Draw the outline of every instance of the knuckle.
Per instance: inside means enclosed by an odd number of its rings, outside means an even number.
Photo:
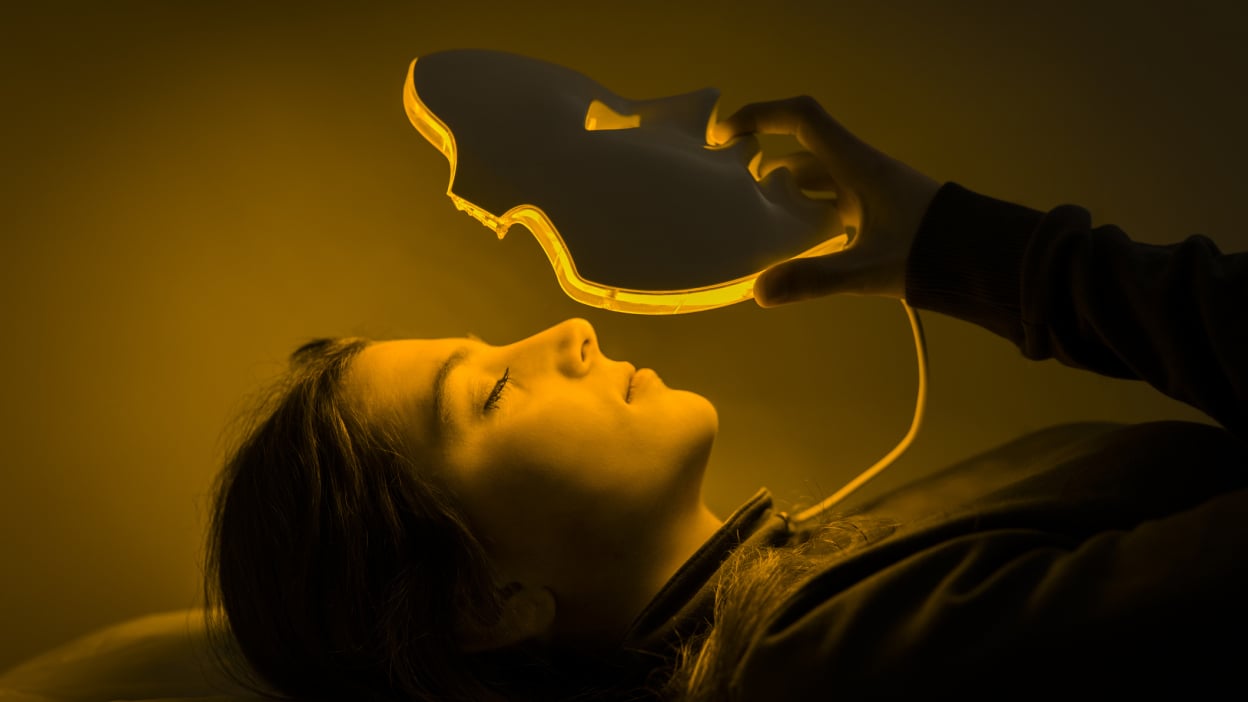
[[[812,118],[818,115],[822,111],[822,107],[814,97],[807,94],[803,94],[791,98],[791,105],[794,111],[805,118]]]

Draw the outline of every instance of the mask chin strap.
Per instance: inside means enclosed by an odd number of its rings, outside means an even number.
[[[791,529],[799,529],[807,522],[817,519],[833,506],[839,503],[890,465],[910,446],[917,434],[921,424],[925,408],[928,382],[928,363],[925,341],[922,326],[917,311],[911,308],[903,298],[900,302],[908,317],[913,333],[918,364],[918,386],[916,403],[912,422],[907,433],[896,446],[883,457],[833,494],[814,506],[806,509],[791,518],[785,518]]]

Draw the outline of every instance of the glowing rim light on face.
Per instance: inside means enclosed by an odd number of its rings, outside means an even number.
[[[501,215],[495,215],[455,194],[453,190],[457,161],[455,138],[449,128],[427,108],[416,92],[414,85],[415,59],[410,64],[403,92],[404,109],[413,126],[449,160],[450,172],[447,193],[456,208],[467,213],[495,232],[500,241],[513,224],[521,224],[534,235],[552,265],[560,286],[569,297],[583,304],[613,311],[638,314],[661,315],[697,312],[725,306],[751,299],[757,273],[722,283],[683,290],[649,291],[604,286],[584,279],[578,273],[567,246],[553,223],[539,207],[529,204],[517,205]],[[842,250],[849,239],[843,233],[804,252],[800,256],[815,256]]]

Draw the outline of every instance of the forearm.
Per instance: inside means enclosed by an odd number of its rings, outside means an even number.
[[[950,182],[943,187],[929,209],[908,258],[905,295],[909,304],[969,321],[1013,342],[1028,359],[1054,358],[1069,366],[1121,378],[1142,379],[1168,395],[1204,411],[1243,440],[1248,441],[1248,326],[1243,306],[1248,300],[1248,254],[1221,254],[1211,240],[1197,235],[1167,247],[1134,242],[1115,226],[1092,227],[1087,210],[1069,205],[1042,212],[979,195]]]

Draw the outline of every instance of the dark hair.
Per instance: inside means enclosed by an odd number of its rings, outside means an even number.
[[[293,352],[289,372],[265,394],[215,483],[208,538],[205,589],[211,636],[226,672],[253,691],[272,696],[274,691],[304,700],[491,699],[490,690],[456,644],[456,627],[488,623],[500,614],[500,602],[486,555],[447,491],[398,449],[397,437],[376,423],[366,424],[344,395],[342,380],[351,360],[371,342],[358,339],[314,340]],[[229,652],[241,653],[247,665],[239,666]]]
[[[738,699],[740,666],[752,645],[764,632],[765,627],[789,599],[798,594],[804,584],[828,564],[867,544],[870,531],[884,525],[885,521],[864,515],[846,516],[827,513],[801,524],[790,524],[790,536],[786,544],[737,549],[723,564],[714,599],[712,624],[678,645],[662,697],[681,702],[731,702]]]
[[[204,588],[209,639],[218,666],[241,685],[265,697],[362,702],[474,700],[632,700],[661,698],[692,701],[728,699],[733,670],[767,616],[811,572],[811,561],[800,548],[734,553],[716,598],[716,625],[667,659],[644,658],[647,670],[636,670],[637,660],[553,650],[534,642],[484,654],[466,654],[460,648],[457,632],[491,626],[502,616],[502,596],[482,543],[477,540],[452,495],[416,457],[404,455],[397,432],[378,421],[365,421],[342,387],[351,362],[371,341],[349,338],[310,341],[292,353],[289,371],[263,394],[244,424],[214,487],[206,552]]]

